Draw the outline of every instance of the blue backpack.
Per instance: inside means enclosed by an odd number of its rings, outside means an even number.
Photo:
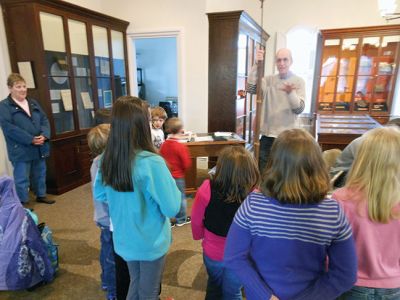
[[[38,226],[42,238],[47,247],[48,257],[54,270],[54,272],[57,272],[59,268],[58,246],[59,245],[54,242],[52,232],[48,226],[44,223],[40,223]]]

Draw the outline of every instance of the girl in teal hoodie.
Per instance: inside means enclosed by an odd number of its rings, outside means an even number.
[[[98,201],[104,201],[108,203],[110,216],[113,227],[113,240],[116,253],[127,262],[130,276],[130,284],[127,299],[158,299],[159,288],[165,261],[165,256],[171,244],[171,228],[169,219],[175,216],[179,212],[181,195],[164,161],[155,151],[152,144],[147,108],[143,104],[141,99],[129,96],[122,96],[115,102],[112,111],[112,117],[110,134],[95,181],[94,188],[94,198]]]

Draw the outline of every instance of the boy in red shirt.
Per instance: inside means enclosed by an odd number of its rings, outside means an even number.
[[[174,117],[167,120],[165,127],[167,133],[169,133],[167,140],[161,145],[160,152],[161,156],[165,159],[173,177],[182,195],[182,199],[180,211],[176,216],[176,226],[182,226],[191,222],[190,216],[187,216],[186,212],[187,204],[185,194],[185,172],[191,165],[191,160],[187,146],[182,142],[183,124],[179,118]]]

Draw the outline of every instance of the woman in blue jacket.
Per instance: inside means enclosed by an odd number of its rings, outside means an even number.
[[[32,186],[33,190],[37,197],[36,200],[43,203],[51,204],[55,202],[46,198],[46,164],[45,160],[49,155],[49,149],[50,127],[49,122],[44,112],[36,100],[27,98],[27,89],[25,81],[23,77],[16,73],[11,73],[8,78],[7,83],[10,93],[8,97],[0,102],[0,122],[5,138],[7,146],[8,156],[14,168],[14,177],[16,189],[19,198],[22,203],[27,203],[29,199],[29,187]],[[32,177],[32,182],[29,181]]]
[[[130,284],[127,299],[158,299],[159,289],[165,261],[165,256],[171,244],[171,228],[169,219],[175,216],[180,209],[181,195],[164,161],[155,151],[152,143],[149,123],[148,112],[141,99],[129,96],[123,96],[116,101],[112,110],[111,128],[108,142],[101,160],[101,165],[94,184],[94,198],[98,201],[106,201],[109,206],[109,212],[113,228],[113,239],[115,252],[127,262],[130,276]]]

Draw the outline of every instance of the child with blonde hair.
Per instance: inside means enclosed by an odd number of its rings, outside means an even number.
[[[163,125],[166,119],[167,119],[167,114],[163,107],[157,106],[151,109],[151,125],[152,123],[151,132],[153,144],[159,150],[162,144],[165,140],[164,136]]]
[[[237,211],[229,231],[225,248],[224,262],[227,267],[236,273],[244,287],[247,299],[277,299],[332,300],[352,287],[356,276],[356,257],[351,228],[339,204],[334,200],[326,198],[330,185],[328,173],[318,144],[309,133],[301,129],[291,129],[281,133],[274,142],[270,156],[260,184],[261,192],[255,191],[251,193]]]
[[[192,209],[192,235],[195,240],[202,239],[203,255],[204,262],[208,275],[208,279],[206,293],[206,299],[219,299],[242,300],[242,295],[241,290],[242,284],[236,275],[230,270],[226,268],[223,259],[226,237],[234,216],[237,210],[247,196],[256,186],[259,180],[259,173],[257,165],[251,154],[243,146],[233,146],[224,148],[219,155],[216,167],[216,173],[212,180],[205,180],[198,190],[194,202]]]
[[[358,299],[362,297],[366,298],[371,295],[372,299],[384,299],[391,300],[400,299],[400,270],[399,266],[400,256],[400,164],[399,156],[400,146],[400,130],[396,127],[375,128],[365,134],[350,171],[344,188],[335,191],[332,196],[341,203],[352,226],[357,252],[359,259],[357,277],[357,281],[352,289],[341,296],[340,299],[345,300]]]
[[[112,233],[110,229],[110,217],[107,203],[95,201],[93,196],[94,206],[94,220],[101,231],[100,238],[100,254],[101,276],[101,288],[107,291],[107,300],[116,299],[116,277],[114,255],[114,251],[112,239]],[[103,152],[107,143],[110,129],[110,124],[100,124],[90,130],[87,136],[89,148],[94,158],[90,170],[91,178],[93,187],[100,163],[100,156]]]

